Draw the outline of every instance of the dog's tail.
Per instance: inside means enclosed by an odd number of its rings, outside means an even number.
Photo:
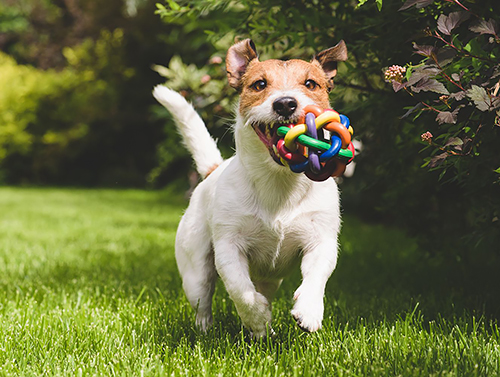
[[[153,91],[153,95],[162,105],[168,109],[173,116],[178,130],[182,137],[183,142],[193,157],[198,172],[204,179],[224,161],[214,139],[210,135],[203,121],[191,104],[189,104],[183,96],[176,92],[162,85],[157,85]]]

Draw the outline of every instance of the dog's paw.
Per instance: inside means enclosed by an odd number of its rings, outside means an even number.
[[[276,336],[276,334],[272,328],[268,325],[265,332],[256,332],[250,331],[250,335],[252,339],[258,339],[262,338],[271,337],[272,338]]]
[[[246,292],[243,296],[241,301],[236,304],[237,310],[243,324],[251,333],[253,338],[260,338],[272,333],[272,330],[270,326],[272,317],[270,304],[266,298],[261,294],[257,292]]]
[[[196,317],[196,326],[201,332],[205,333],[210,329],[213,323],[213,318],[211,314],[207,315],[202,315],[198,314]]]
[[[296,302],[291,312],[292,316],[296,320],[297,324],[303,331],[310,332],[314,332],[321,329],[324,309],[323,298],[321,297],[315,298],[302,294],[299,288],[295,293],[294,298]]]

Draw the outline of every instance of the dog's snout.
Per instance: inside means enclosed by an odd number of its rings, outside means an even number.
[[[273,102],[273,108],[275,112],[279,115],[286,117],[288,117],[294,113],[298,106],[297,102],[294,98],[290,97],[282,97],[280,98],[279,98]]]

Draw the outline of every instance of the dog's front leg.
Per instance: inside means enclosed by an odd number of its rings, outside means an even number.
[[[305,331],[312,332],[320,330],[324,311],[324,293],[326,284],[336,265],[337,259],[337,242],[335,238],[328,240],[324,240],[318,245],[304,252],[301,264],[301,269],[303,280],[301,284],[294,294],[295,303],[291,313],[297,322],[298,326]]]
[[[272,332],[270,326],[272,317],[270,304],[264,295],[256,291],[255,286],[251,280],[249,271],[248,260],[243,247],[227,239],[223,239],[215,242],[215,262],[216,268],[220,276],[224,283],[229,295],[235,304],[238,313],[242,321],[243,325],[249,329],[255,337],[261,337],[266,336],[267,331]]]

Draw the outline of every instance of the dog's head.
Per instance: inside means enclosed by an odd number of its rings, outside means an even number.
[[[328,93],[333,86],[333,79],[337,72],[337,62],[347,60],[347,49],[344,41],[340,41],[337,45],[316,54],[310,62],[295,59],[286,61],[280,60],[273,60],[259,61],[255,46],[249,38],[232,46],[228,51],[226,59],[226,65],[229,84],[240,92],[239,112],[246,126],[251,126],[264,144],[275,161],[279,161],[279,157],[276,152],[275,145],[278,140],[276,131],[279,126],[298,122],[304,115],[304,108],[308,105],[314,104],[324,108],[329,108],[329,100]]]

